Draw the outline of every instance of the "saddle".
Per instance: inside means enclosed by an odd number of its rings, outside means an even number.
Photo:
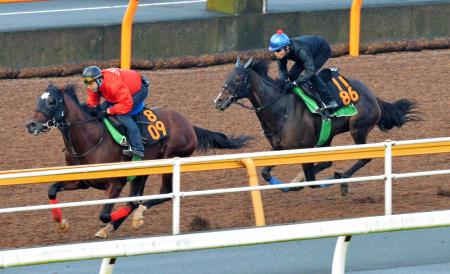
[[[318,95],[318,93],[311,83],[307,83],[298,88],[294,88],[293,91],[299,98],[301,98],[311,113],[318,114],[322,117],[322,121],[319,138],[315,146],[319,147],[326,143],[331,133],[331,121],[330,117],[335,117],[352,116],[358,113],[356,108],[353,103],[359,99],[359,94],[348,84],[349,82],[343,76],[339,74],[337,69],[333,68],[331,69],[324,69],[320,71],[318,75],[325,83],[330,90],[335,99],[338,104],[338,108],[333,110],[327,115],[324,114],[322,109],[319,107],[321,100]],[[346,87],[345,91],[343,87]]]
[[[318,75],[324,82],[337,103],[338,103],[338,108],[334,109],[331,116],[351,116],[357,113],[356,109],[353,104],[359,100],[359,93],[351,87],[348,80],[341,75],[335,67],[330,69],[324,69],[319,72]],[[320,106],[322,101],[316,88],[310,82],[306,82],[298,89],[293,89],[294,93],[303,100],[311,112],[320,114],[321,107]]]
[[[164,139],[169,136],[169,128],[167,128],[163,121],[158,118],[157,113],[157,108],[151,108],[143,107],[142,111],[139,112],[132,116],[133,119],[136,123],[140,131],[142,139],[144,146],[151,145]],[[115,141],[119,144],[123,146],[128,146],[128,142],[126,140],[126,127],[120,124],[118,120],[113,116],[109,116],[103,120],[110,133],[113,137]]]

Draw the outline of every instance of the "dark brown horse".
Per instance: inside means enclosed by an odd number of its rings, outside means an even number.
[[[91,164],[129,161],[131,157],[126,157],[122,155],[123,148],[114,141],[103,123],[90,116],[77,98],[75,85],[68,85],[62,89],[54,85],[49,85],[45,92],[38,98],[37,107],[27,126],[29,134],[37,135],[54,127],[58,128],[62,134],[65,147],[65,157],[67,165]],[[249,137],[228,138],[225,134],[211,131],[194,126],[184,116],[172,110],[156,109],[154,111],[170,133],[168,137],[150,146],[146,146],[144,159],[155,159],[190,156],[196,149],[205,151],[211,149],[218,148],[239,149],[247,143]],[[57,182],[49,187],[48,196],[52,204],[57,203],[56,199],[57,193],[61,191],[83,189],[91,187],[106,191],[107,198],[118,198],[128,178],[110,178],[106,179]],[[117,229],[129,214],[138,206],[134,203],[126,203],[128,204],[112,213],[113,204],[105,204],[99,216],[102,222],[109,223],[106,227],[99,231],[96,236],[106,238],[110,231]],[[130,196],[143,196],[144,187],[148,176],[137,176],[130,185]],[[172,174],[163,174],[160,193],[172,193]],[[52,209],[54,219],[62,231],[67,231],[68,223],[64,220],[60,209]],[[161,199],[144,202],[145,209],[164,202],[170,199]]]
[[[280,81],[271,79],[268,75],[268,61],[264,60],[253,61],[251,58],[245,65],[240,63],[239,57],[236,66],[228,77],[221,92],[215,101],[216,108],[224,110],[234,103],[246,107],[255,111],[263,129],[266,137],[274,150],[280,150],[304,148],[312,148],[317,144],[321,127],[322,120],[321,116],[310,112],[303,101],[291,92],[282,89]],[[359,92],[360,96],[359,100],[355,105],[358,112],[353,116],[332,118],[332,127],[329,139],[321,146],[325,147],[330,146],[334,136],[349,131],[355,144],[365,144],[369,132],[376,126],[385,131],[402,126],[408,122],[421,119],[414,115],[415,103],[405,98],[392,103],[386,102],[378,98],[363,83],[350,78],[350,85]],[[312,163],[302,164],[304,175],[307,181],[314,181],[317,173],[332,166],[332,162],[322,162],[315,165]],[[349,178],[358,170],[371,161],[371,159],[360,159],[344,173],[335,173],[335,178]],[[263,178],[270,183],[276,184],[280,182],[269,174],[273,166],[263,168],[262,174]],[[238,102],[241,98],[246,98],[252,103],[251,108]],[[346,196],[349,187],[345,184],[341,184],[341,194]],[[290,189],[297,190],[302,188]]]

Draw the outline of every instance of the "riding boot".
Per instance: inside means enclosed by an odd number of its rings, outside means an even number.
[[[336,108],[339,106],[338,105],[334,98],[332,93],[328,88],[321,78],[316,75],[311,76],[311,81],[314,85],[318,91],[323,103],[325,109],[331,109]]]
[[[334,98],[333,97],[329,89],[327,88],[324,89],[326,90],[320,91],[322,100],[323,98],[324,107],[327,109],[334,109],[338,107],[338,105]]]

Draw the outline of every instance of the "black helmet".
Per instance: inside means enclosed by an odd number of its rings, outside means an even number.
[[[82,75],[82,79],[85,83],[89,83],[94,81],[102,77],[102,73],[100,68],[97,66],[88,66],[90,67],[85,68]]]

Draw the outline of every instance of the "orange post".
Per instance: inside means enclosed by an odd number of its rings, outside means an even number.
[[[362,7],[363,0],[353,0],[351,9],[350,14],[350,23],[349,44],[349,55],[352,56],[359,56],[360,38],[360,23],[361,5]]]
[[[265,226],[265,219],[262,200],[260,191],[258,190],[255,190],[251,191],[251,196],[252,200],[256,226]],[[246,167],[249,178],[249,185],[252,186],[258,186],[258,182],[255,164],[253,160],[249,158],[246,158],[241,161],[244,165]]]
[[[121,43],[121,69],[131,69],[131,49],[132,29],[132,25],[134,16],[137,9],[138,4],[139,0],[130,0],[128,7],[124,16],[122,24]]]

